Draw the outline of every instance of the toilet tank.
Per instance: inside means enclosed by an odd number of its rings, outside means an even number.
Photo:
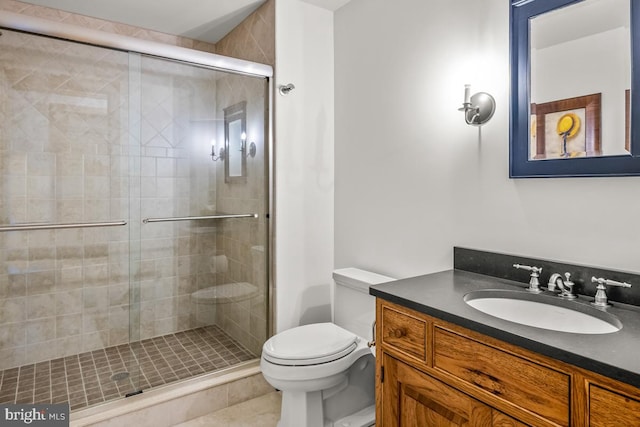
[[[372,325],[375,319],[375,297],[369,295],[369,286],[396,280],[390,277],[355,268],[344,268],[333,271],[333,276],[335,283],[335,287],[333,303],[334,313],[334,323],[368,340],[372,340]]]

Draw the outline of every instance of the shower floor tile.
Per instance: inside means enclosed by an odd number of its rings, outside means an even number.
[[[108,401],[138,391],[225,368],[257,357],[215,325],[195,329],[136,342],[0,371],[0,403],[70,403],[71,411]]]

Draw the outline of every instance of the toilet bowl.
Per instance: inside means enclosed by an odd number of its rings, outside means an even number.
[[[375,299],[368,294],[369,285],[395,280],[389,277],[353,268],[334,270],[335,291],[334,296],[334,322],[312,324],[296,327],[277,334],[264,343],[261,359],[261,368],[264,377],[272,386],[282,391],[282,410],[278,427],[327,427],[332,426],[367,427],[375,424],[375,360],[373,351],[368,347],[368,341],[372,340],[372,325],[375,318]]]

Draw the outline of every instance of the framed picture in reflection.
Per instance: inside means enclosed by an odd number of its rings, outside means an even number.
[[[601,155],[600,127],[601,117],[601,93],[536,104],[531,104],[531,139],[529,155],[529,160],[538,160],[597,156]]]

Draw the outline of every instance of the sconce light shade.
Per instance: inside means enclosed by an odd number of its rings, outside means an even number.
[[[465,99],[462,107],[458,110],[464,112],[465,118],[465,122],[470,125],[480,126],[488,122],[494,114],[496,106],[495,99],[489,94],[485,92],[479,92],[469,97],[469,85],[465,85]]]

